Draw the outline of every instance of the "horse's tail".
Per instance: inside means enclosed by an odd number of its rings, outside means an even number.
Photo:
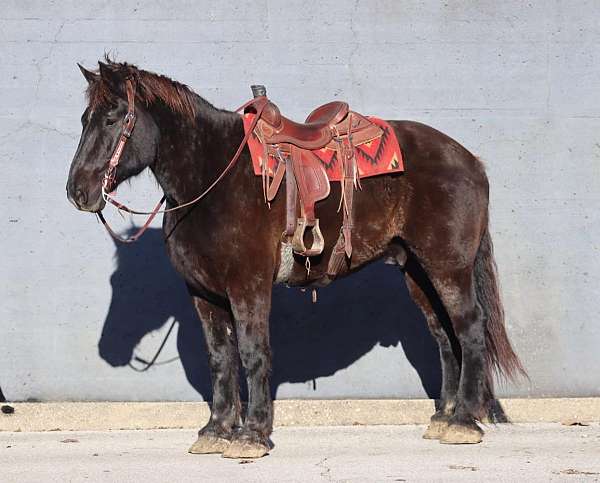
[[[521,376],[528,377],[522,364],[512,347],[505,328],[504,312],[500,295],[496,265],[494,259],[492,242],[488,227],[486,226],[476,257],[474,270],[477,296],[478,301],[484,312],[486,323],[485,330],[486,350],[486,366],[490,388],[492,388],[494,374],[509,380],[514,380]]]

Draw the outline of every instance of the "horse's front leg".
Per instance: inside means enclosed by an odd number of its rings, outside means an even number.
[[[218,306],[198,297],[193,297],[193,301],[202,322],[208,355],[213,391],[213,396],[210,421],[199,431],[198,439],[188,452],[197,454],[222,453],[230,445],[235,429],[241,425],[241,408],[239,390],[239,361],[234,327],[230,310]]]
[[[269,338],[269,318],[271,306],[271,284],[260,290],[245,288],[236,293],[230,293],[230,301],[235,322],[239,353],[241,361],[246,373],[249,399],[246,417],[242,428],[235,433],[232,444],[225,450],[223,456],[233,458],[258,458],[267,454],[270,449],[270,442],[269,437],[272,431],[273,421],[273,406],[270,393],[269,379],[271,368],[271,352]]]

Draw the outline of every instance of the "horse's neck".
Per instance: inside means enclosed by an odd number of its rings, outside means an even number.
[[[241,119],[237,114],[205,107],[199,112],[194,123],[185,122],[173,113],[161,113],[157,121],[161,136],[158,155],[153,171],[161,187],[172,203],[181,204],[194,198],[207,187],[225,168],[233,156],[243,136],[243,129]],[[226,179],[222,182],[227,183]]]

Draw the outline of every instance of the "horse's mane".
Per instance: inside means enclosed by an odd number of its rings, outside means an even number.
[[[128,77],[133,78],[136,82],[136,101],[140,101],[149,107],[160,101],[172,111],[179,114],[189,121],[193,121],[196,116],[199,97],[191,88],[166,76],[143,70],[134,65],[123,62],[119,64],[106,56],[104,65],[117,79],[121,79],[122,86]],[[89,83],[86,93],[90,109],[94,109],[110,104],[115,98],[114,88],[109,81],[98,75],[96,80]]]

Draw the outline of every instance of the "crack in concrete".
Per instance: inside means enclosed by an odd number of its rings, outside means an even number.
[[[350,22],[349,29],[351,33],[353,46],[349,54],[348,61],[348,65],[350,81],[350,88],[354,90],[356,82],[356,77],[354,69],[354,59],[360,47],[360,42],[358,42],[358,34],[355,28],[355,22],[354,24],[355,15],[358,10],[360,0],[355,0],[350,18]],[[360,99],[360,104],[364,104],[361,91],[359,88],[358,92]]]
[[[58,38],[62,32],[62,31],[68,20],[64,19],[59,26],[53,37],[52,41],[50,42],[47,54],[38,59],[34,61],[33,65],[37,72],[37,79],[34,90],[33,98],[29,112],[29,117],[31,117],[32,112],[35,107],[39,97],[40,85],[43,79],[43,64],[50,61],[52,55],[58,41]]]
[[[61,136],[65,136],[72,140],[77,140],[77,134],[62,131],[56,128],[42,124],[33,120],[35,117],[33,114],[38,102],[40,101],[40,90],[44,75],[43,69],[46,64],[49,66],[51,65],[51,59],[58,42],[58,39],[67,23],[73,20],[63,19],[57,29],[50,43],[46,54],[33,62],[33,65],[37,73],[37,78],[34,87],[34,91],[27,116],[27,120],[19,125],[13,130],[1,136],[0,140],[3,141],[15,135],[21,131],[30,127],[46,132],[55,133]]]
[[[325,457],[314,466],[321,468],[322,470],[320,474],[321,477],[326,479],[328,481],[333,481],[331,477],[331,469],[329,466],[325,465],[325,463],[328,459],[329,458]]]
[[[51,133],[55,133],[61,136],[67,137],[72,140],[77,140],[77,133],[73,133],[62,131],[59,129],[36,122],[28,120],[19,125],[13,130],[1,136],[0,137],[0,141],[6,140],[14,136],[19,133],[19,132],[31,127],[40,131]]]

